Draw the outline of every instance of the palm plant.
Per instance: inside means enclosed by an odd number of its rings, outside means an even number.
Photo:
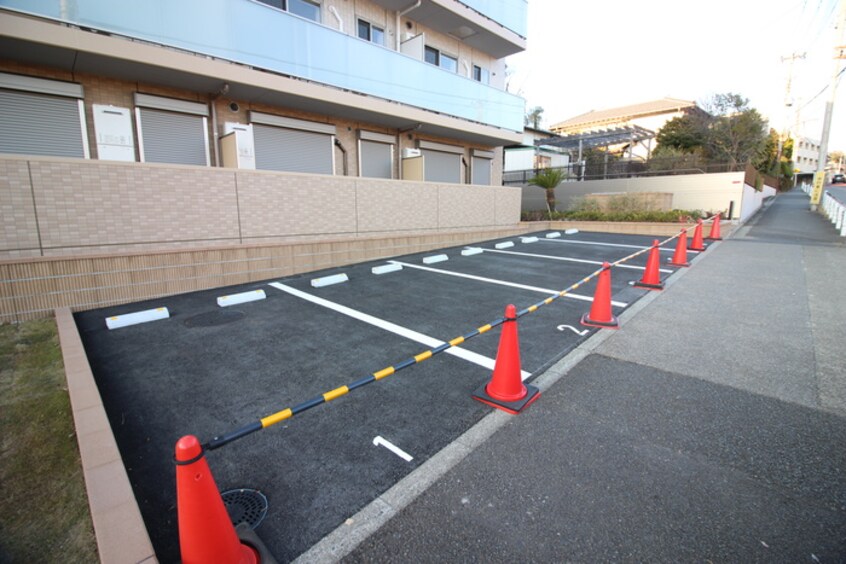
[[[527,184],[537,186],[546,190],[546,200],[550,221],[552,218],[552,211],[556,209],[555,189],[565,178],[565,173],[563,169],[546,168],[541,170],[533,177],[528,180]]]

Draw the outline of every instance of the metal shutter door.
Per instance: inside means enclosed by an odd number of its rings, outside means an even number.
[[[392,179],[392,146],[388,144],[365,140],[361,140],[360,144],[361,156],[361,177],[383,178]]]
[[[0,90],[0,153],[12,153],[85,158],[82,124],[81,125],[78,99],[22,92]]]
[[[491,185],[491,159],[488,159],[474,156],[472,159],[472,183],[480,185]]]
[[[424,161],[425,167],[424,177],[425,181],[456,183],[461,183],[460,155],[427,149],[423,149],[422,153],[425,157]]]
[[[333,147],[331,141],[331,135],[277,127],[254,124],[255,152],[257,169],[266,170],[328,174],[333,174]]]
[[[144,108],[140,108],[142,144],[143,143],[144,162],[199,165],[208,166],[205,125],[205,119],[201,116]]]

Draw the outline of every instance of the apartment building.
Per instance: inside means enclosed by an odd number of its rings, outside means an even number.
[[[519,189],[502,186],[502,147],[522,140],[525,101],[505,91],[505,56],[525,50],[527,0],[145,0],[141,2],[104,2],[100,0],[0,0],[0,286],[0,322],[50,315],[55,307],[89,308],[195,290],[256,281],[521,233]]]
[[[147,0],[129,5],[91,0],[0,0],[0,123],[0,152],[146,163],[163,163],[484,185],[501,184],[501,147],[522,138],[523,100],[504,91],[505,57],[526,48],[526,0],[177,0]],[[423,159],[403,168],[403,161],[420,155]]]
[[[820,146],[819,141],[805,137],[798,137],[794,139],[793,152],[793,161],[797,174],[806,175],[815,173],[818,167]]]

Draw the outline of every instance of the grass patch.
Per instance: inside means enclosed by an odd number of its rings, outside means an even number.
[[[0,481],[3,493],[0,497],[0,562],[95,562],[99,560],[87,500],[55,321],[47,318],[14,325],[0,325]]]

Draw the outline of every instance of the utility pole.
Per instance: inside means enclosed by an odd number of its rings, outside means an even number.
[[[775,165],[776,169],[775,174],[776,178],[780,178],[780,162],[783,151],[784,142],[789,135],[788,118],[788,110],[793,104],[790,96],[794,65],[795,59],[805,59],[806,53],[797,54],[797,52],[788,57],[781,57],[781,62],[790,61],[785,96],[785,116],[781,132],[778,139],[778,147]]]
[[[819,151],[819,159],[814,179],[814,184],[811,196],[810,207],[811,211],[816,211],[822,195],[822,187],[825,177],[825,169],[827,161],[828,144],[837,84],[840,72],[841,60],[846,59],[846,46],[844,46],[844,28],[846,28],[846,0],[839,0],[839,15],[837,27],[837,41],[835,45],[834,68],[829,88],[830,92],[829,99],[826,104],[823,127]]]

